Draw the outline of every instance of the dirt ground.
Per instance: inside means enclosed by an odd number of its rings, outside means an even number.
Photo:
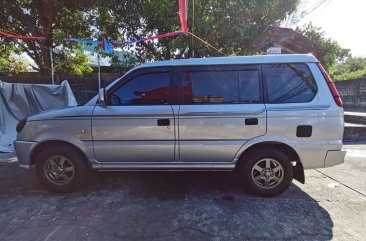
[[[295,181],[286,193],[273,198],[263,198],[257,197],[241,187],[232,172],[148,172],[100,173],[93,175],[93,180],[89,186],[77,192],[69,194],[56,194],[47,192],[38,182],[33,171],[27,171],[18,167],[15,156],[7,154],[0,154],[0,240],[192,240],[365,240],[366,234],[366,145],[346,145],[347,154],[345,163],[336,167],[306,171],[306,185],[301,184]]]

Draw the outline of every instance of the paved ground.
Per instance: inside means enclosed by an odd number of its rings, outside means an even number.
[[[277,197],[268,199],[254,196],[239,186],[234,176],[230,173],[205,172],[187,173],[180,172],[150,173],[104,173],[94,175],[91,185],[81,191],[66,195],[47,193],[34,178],[34,173],[25,171],[17,167],[16,159],[9,155],[0,154],[0,173],[0,240],[333,240],[366,240],[366,146],[358,145],[349,145],[345,164],[332,168],[306,171],[306,185],[294,183],[287,192]]]

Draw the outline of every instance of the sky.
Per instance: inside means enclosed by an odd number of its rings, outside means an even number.
[[[306,10],[311,10],[319,3],[325,2],[324,3],[307,15],[295,25],[301,26],[307,23],[311,22],[316,26],[322,28],[326,35],[328,37],[338,42],[342,48],[350,49],[353,56],[362,57],[366,57],[366,0],[302,0],[301,6]]]

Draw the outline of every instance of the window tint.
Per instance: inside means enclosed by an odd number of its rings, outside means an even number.
[[[243,103],[256,103],[260,102],[260,97],[261,99],[260,92],[260,80],[259,71],[257,70],[250,70],[246,71],[241,71],[239,77],[240,91],[239,89],[240,98],[240,102]]]
[[[140,75],[130,80],[111,93],[108,97],[109,104],[114,106],[119,105],[156,105],[165,104],[169,103],[170,93],[170,78],[171,74],[168,72],[162,72],[158,73],[149,73]]]
[[[317,91],[317,87],[314,79],[307,65],[303,64],[274,64],[272,65],[265,65],[265,70],[267,82],[268,95],[268,99],[270,103],[302,103],[311,101],[314,97]]]
[[[183,74],[184,96],[184,103],[188,104],[199,103],[209,104],[228,103],[252,103],[260,101],[259,72],[254,70],[255,71],[185,71]]]

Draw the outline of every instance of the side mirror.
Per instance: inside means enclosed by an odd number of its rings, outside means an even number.
[[[106,92],[104,88],[103,88],[99,90],[99,100],[98,104],[101,106],[105,107],[107,103],[107,97]]]

